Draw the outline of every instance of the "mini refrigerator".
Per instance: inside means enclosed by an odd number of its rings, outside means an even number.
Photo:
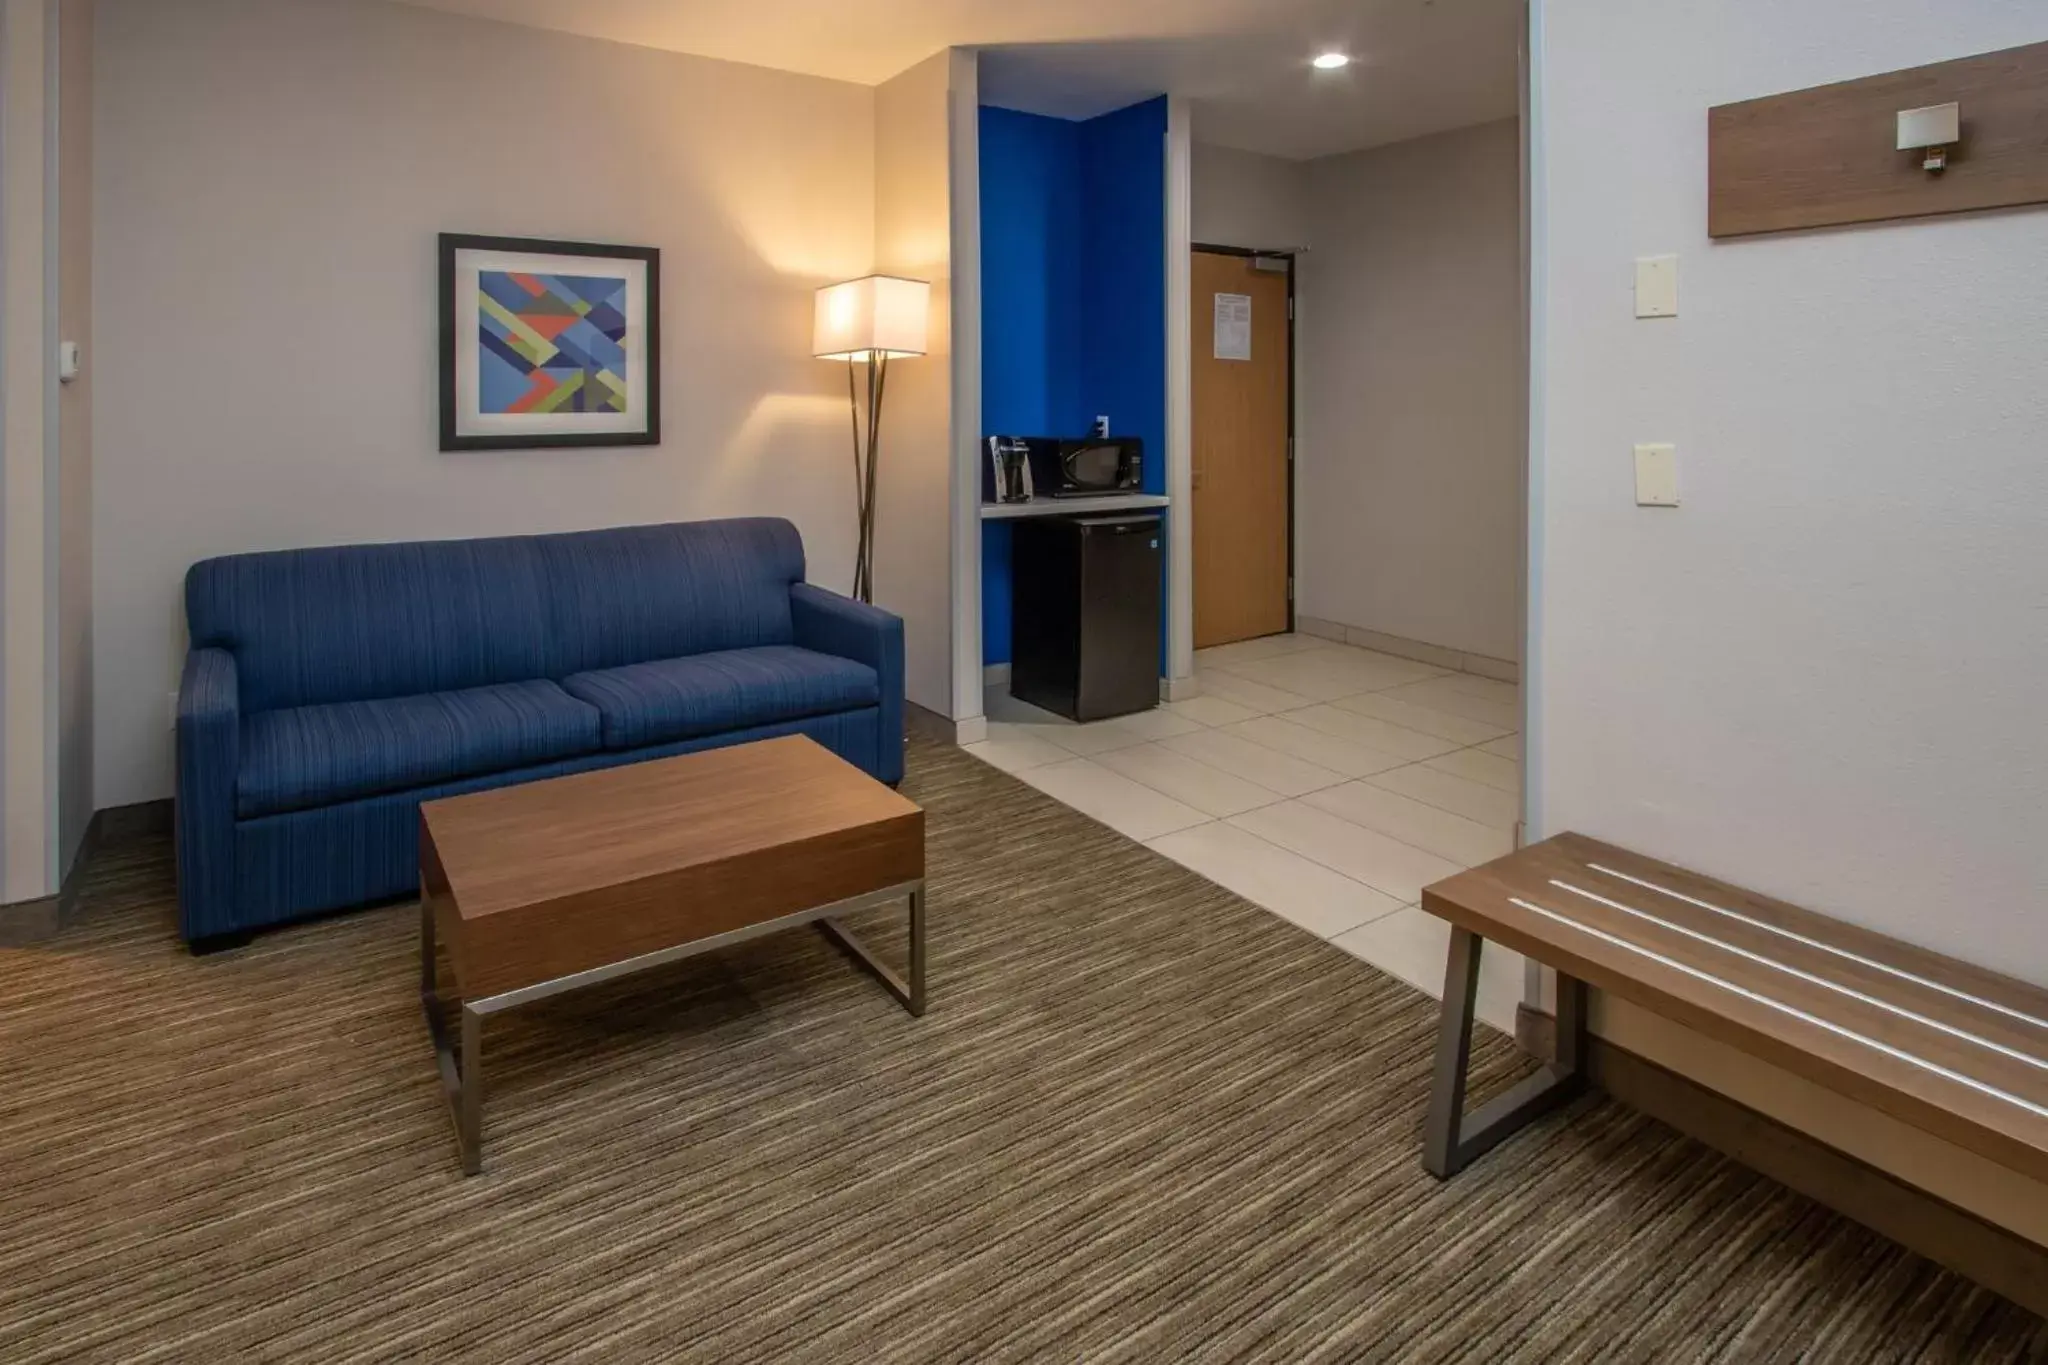
[[[1014,522],[1012,558],[1013,625],[1011,691],[1016,698],[1080,722],[1146,710],[1159,702],[1162,546],[1161,519],[1156,513],[1023,517]]]

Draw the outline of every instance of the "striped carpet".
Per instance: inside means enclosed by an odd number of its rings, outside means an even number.
[[[761,941],[489,1024],[486,1174],[461,1179],[416,1004],[414,915],[396,906],[269,934],[244,951],[195,961],[173,944],[170,849],[160,838],[103,850],[90,870],[79,923],[42,948],[0,950],[0,1362],[280,1361],[1966,1361],[1978,1365],[2048,1359],[2048,1325],[1615,1104],[1586,1101],[1441,1186],[1416,1161],[1435,1011],[1411,990],[951,748],[918,743],[905,789],[930,810],[933,1009],[916,1022],[809,930]],[[1518,1074],[1512,1049],[1490,1037],[1476,1066],[1482,1089]]]

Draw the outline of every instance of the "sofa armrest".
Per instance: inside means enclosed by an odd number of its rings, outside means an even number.
[[[234,882],[235,789],[238,771],[240,717],[236,660],[230,652],[216,648],[199,648],[189,652],[181,678],[176,725],[176,791],[175,812],[181,935],[188,943],[235,931]]]
[[[905,699],[903,620],[894,614],[799,581],[791,586],[791,603],[795,643],[801,647],[863,663],[876,671],[880,689],[880,716],[876,776],[886,783],[900,781],[903,771],[904,703]]]

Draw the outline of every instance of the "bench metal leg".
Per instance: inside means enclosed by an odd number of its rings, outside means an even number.
[[[1483,938],[1454,925],[1449,950],[1433,1087],[1424,1136],[1423,1167],[1439,1179],[1449,1178],[1526,1125],[1577,1097],[1586,1089],[1587,1017],[1585,982],[1558,973],[1555,1062],[1468,1114],[1464,1112]]]
[[[926,924],[924,884],[920,881],[908,893],[908,980],[902,978],[837,918],[828,917],[818,920],[820,930],[860,966],[871,973],[915,1017],[922,1017],[926,1007]]]

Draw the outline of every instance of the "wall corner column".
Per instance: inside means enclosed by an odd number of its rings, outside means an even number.
[[[33,901],[56,894],[59,882],[55,540],[57,426],[51,361],[55,351],[56,294],[55,87],[57,28],[53,0],[0,0],[0,822],[0,905]]]
[[[955,47],[949,53],[950,217],[953,292],[952,412],[954,457],[952,515],[952,713],[958,743],[971,743],[986,737],[983,671],[981,479],[982,292],[980,231],[978,51]]]
[[[1182,699],[1196,694],[1193,653],[1191,316],[1192,186],[1191,114],[1185,97],[1169,97],[1165,186],[1165,214],[1167,433],[1166,470],[1170,506],[1168,520],[1168,629],[1167,674],[1162,691],[1168,699]]]

